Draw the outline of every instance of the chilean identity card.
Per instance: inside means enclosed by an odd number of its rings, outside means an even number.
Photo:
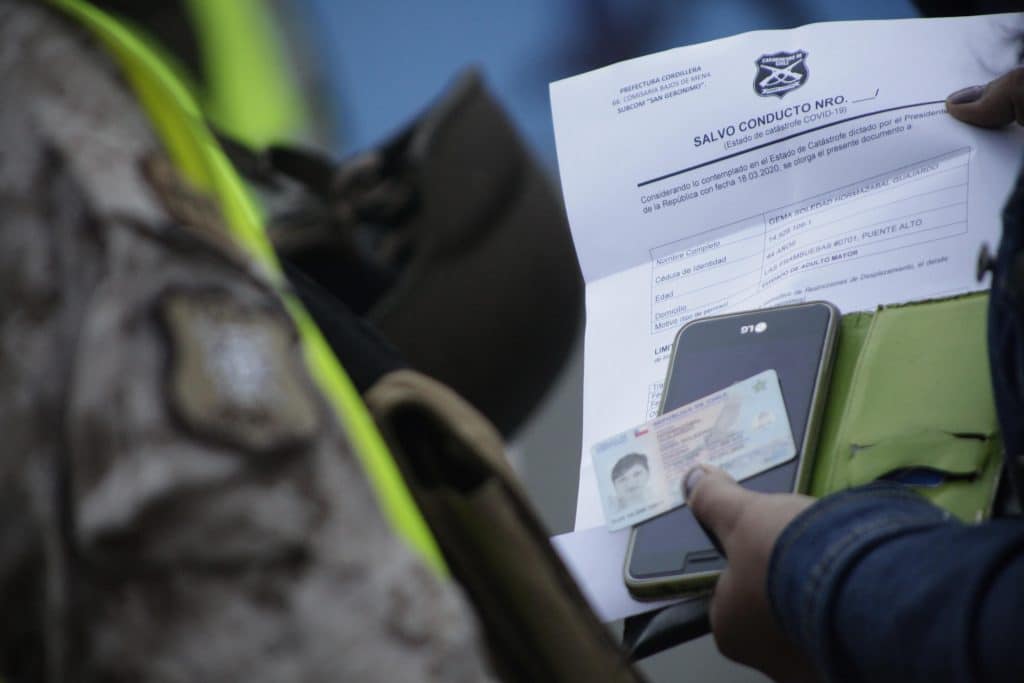
[[[767,370],[754,376],[662,415],[649,422],[601,441],[592,448],[592,456],[607,527],[613,531],[633,525],[685,504],[682,479],[693,466],[705,463],[721,468],[736,480],[741,481],[792,459],[796,451],[776,371]]]

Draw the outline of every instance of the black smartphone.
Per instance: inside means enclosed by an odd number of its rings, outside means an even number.
[[[828,383],[837,335],[839,312],[828,302],[811,302],[700,319],[686,324],[676,336],[662,396],[660,413],[667,412],[771,368],[776,370],[798,457],[744,481],[742,485],[760,492],[793,492],[805,490],[810,468],[803,467],[805,453],[813,452]],[[702,590],[712,585],[726,563],[686,505],[636,525],[632,531],[624,567],[624,579],[631,593],[638,597],[656,597]]]

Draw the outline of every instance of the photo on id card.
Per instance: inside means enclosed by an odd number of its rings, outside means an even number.
[[[621,434],[600,444],[594,450],[594,462],[597,472],[599,488],[607,511],[613,515],[612,526],[626,525],[633,519],[641,519],[654,509],[659,507],[665,496],[665,478],[654,430],[647,424],[636,429]]]

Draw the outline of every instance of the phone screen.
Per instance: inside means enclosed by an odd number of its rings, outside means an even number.
[[[667,412],[768,369],[776,370],[799,457],[744,481],[743,486],[762,492],[791,492],[795,484],[806,426],[811,414],[813,395],[831,317],[830,308],[822,303],[803,306],[771,309],[693,323],[679,335],[674,352],[671,376],[666,380],[663,412]],[[681,507],[637,525],[628,572],[635,578],[652,578],[722,569],[725,563],[700,528],[688,507]]]

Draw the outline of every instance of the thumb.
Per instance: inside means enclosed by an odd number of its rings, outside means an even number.
[[[1024,67],[1017,67],[985,86],[973,86],[954,92],[946,98],[946,110],[955,118],[967,123],[988,128],[1002,127],[1014,121],[1024,124]]]
[[[707,465],[698,465],[685,476],[686,500],[697,519],[715,533],[728,555],[731,536],[744,508],[756,494],[743,488],[721,469]]]

